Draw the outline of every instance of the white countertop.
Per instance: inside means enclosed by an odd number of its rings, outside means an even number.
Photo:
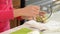
[[[49,20],[53,20],[59,22],[60,22],[60,11],[55,13],[54,13]],[[25,25],[26,26],[21,25],[23,26],[19,26],[14,28],[1,33],[0,34],[10,34],[10,33],[20,29],[23,27],[28,27]],[[60,33],[60,32],[59,31],[59,33]]]

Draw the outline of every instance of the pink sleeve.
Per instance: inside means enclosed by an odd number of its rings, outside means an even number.
[[[4,21],[8,20],[13,19],[13,12],[12,1],[11,0],[7,1],[10,2],[8,4],[4,3],[6,4],[2,3],[4,4],[0,4],[0,21]]]
[[[13,12],[11,11],[0,10],[0,21],[3,21],[8,20],[13,18]]]

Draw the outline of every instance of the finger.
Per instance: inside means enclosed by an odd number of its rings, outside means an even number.
[[[35,12],[32,12],[38,15],[39,14],[39,10],[32,10]]]
[[[42,11],[38,13],[42,14],[46,14],[46,12]]]
[[[41,10],[38,10],[34,8],[32,9],[34,13],[39,14],[39,11]]]
[[[35,15],[34,14],[33,19],[36,20],[37,15]]]
[[[41,16],[43,16],[47,13],[43,12],[39,12],[40,17]]]
[[[38,6],[33,6],[34,9],[39,10],[40,10],[40,7]]]

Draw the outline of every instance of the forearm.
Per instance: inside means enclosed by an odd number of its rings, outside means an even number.
[[[13,13],[14,15],[14,19],[16,17],[23,16],[23,10],[21,9],[14,9]]]

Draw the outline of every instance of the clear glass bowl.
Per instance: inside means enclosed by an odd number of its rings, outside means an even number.
[[[52,13],[54,13],[60,11],[60,2],[56,1],[54,2],[53,0],[53,2],[48,4],[42,5],[40,5],[41,9],[41,11],[43,11],[47,14],[45,14],[43,19],[41,16],[37,16],[36,22],[37,21],[38,22],[42,22],[42,23],[49,19],[51,17]]]

